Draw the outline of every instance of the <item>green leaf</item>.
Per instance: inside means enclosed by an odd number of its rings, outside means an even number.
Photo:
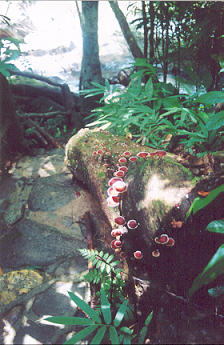
[[[213,81],[213,78],[210,72],[206,72],[203,76],[202,78],[203,82],[204,85],[207,90],[211,85]]]
[[[118,327],[123,319],[127,308],[128,300],[125,300],[119,308],[115,316],[114,321],[114,323],[113,321],[115,327]]]
[[[153,310],[148,316],[145,321],[145,325],[148,326],[152,319],[153,315]]]
[[[153,85],[152,78],[150,78],[146,84],[145,87],[145,91],[148,99],[151,99],[153,95]]]
[[[105,322],[107,325],[111,323],[111,313],[110,306],[111,306],[106,295],[105,291],[102,288],[101,290],[101,308],[102,312]]]
[[[124,335],[124,337],[123,344],[126,345],[131,345],[131,337],[127,335]]]
[[[107,327],[108,326],[104,325],[102,326],[101,326],[99,330],[98,330],[96,334],[92,340],[91,344],[89,345],[97,345],[101,343],[101,341],[103,338],[107,329]]]
[[[44,319],[53,323],[59,324],[70,325],[84,325],[82,326],[89,325],[95,325],[94,321],[93,320],[80,317],[68,317],[62,316],[54,317],[55,316]]]
[[[77,342],[81,341],[81,340],[93,332],[100,326],[98,325],[93,326],[95,325],[91,326],[90,326],[77,333],[64,343],[63,345],[68,345],[68,344],[72,345],[77,344]]]
[[[224,92],[220,91],[213,91],[203,94],[196,98],[195,102],[206,104],[212,105],[213,104],[221,102],[224,102]]]
[[[223,233],[224,235],[224,219],[220,219],[222,220],[217,220],[213,221],[210,223],[208,225],[205,230],[207,230],[212,232]]]
[[[113,326],[109,326],[109,331],[111,343],[112,345],[116,345],[119,344],[118,336],[116,328]]]
[[[223,125],[224,127],[224,110],[221,111],[217,113],[212,115],[209,119],[206,125],[207,129],[210,130],[216,130],[222,127]]]
[[[78,307],[83,311],[96,322],[100,324],[102,323],[102,321],[98,314],[95,311],[95,310],[90,307],[85,301],[81,299],[75,294],[71,292],[68,292],[69,295],[73,302],[75,302]]]
[[[192,286],[189,290],[190,297],[195,291],[197,291],[202,285],[206,285],[213,281],[215,278],[224,272],[224,244],[219,247],[219,248],[208,264],[205,268],[202,273],[197,276],[193,282]]]
[[[147,332],[147,326],[145,326],[141,329],[138,342],[140,344],[144,344],[145,339]]]
[[[131,329],[125,326],[123,327],[121,327],[120,330],[121,331],[130,335],[132,334],[132,331],[130,330]]]
[[[215,197],[216,197],[222,192],[224,192],[224,185],[222,185],[218,187],[210,192],[210,194],[204,198],[196,197],[193,202],[186,215],[185,221],[190,215],[192,210],[193,210],[193,214],[194,214],[199,210],[208,205],[209,203],[213,201]]]

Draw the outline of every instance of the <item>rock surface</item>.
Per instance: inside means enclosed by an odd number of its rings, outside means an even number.
[[[80,274],[87,270],[87,261],[83,259],[77,249],[82,248],[87,248],[86,229],[81,217],[88,211],[95,212],[101,219],[102,213],[99,205],[88,191],[80,184],[72,181],[72,176],[64,166],[64,150],[57,149],[32,157],[23,157],[11,168],[9,176],[0,184],[0,266],[4,273],[0,278],[0,343],[5,344],[44,344],[61,343],[65,341],[67,336],[76,327],[68,326],[61,328],[42,320],[48,316],[73,316],[76,312],[76,305],[70,301],[67,291],[76,292],[87,301],[89,300],[89,288]]]

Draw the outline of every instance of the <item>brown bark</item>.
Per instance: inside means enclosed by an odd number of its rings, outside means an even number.
[[[54,147],[52,148],[62,148],[60,144],[45,131],[33,121],[34,120],[29,119],[29,123],[33,126],[50,145]]]
[[[125,17],[123,13],[120,9],[118,5],[117,1],[109,1],[109,3],[117,19],[123,34],[129,47],[134,58],[142,58],[144,57],[142,52],[138,45],[136,40],[133,35],[130,29]]]

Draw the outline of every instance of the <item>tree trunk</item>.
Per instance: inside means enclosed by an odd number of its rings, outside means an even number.
[[[145,1],[142,1],[142,7],[143,19],[144,35],[144,58],[147,59],[148,55],[148,33],[147,22],[146,9],[146,5]]]
[[[102,84],[103,82],[99,57],[98,32],[98,1],[82,1],[81,27],[82,31],[83,41],[83,52],[81,72],[80,79],[80,90],[88,89],[93,88],[92,82],[96,82]],[[88,111],[94,109],[99,104],[95,103],[102,97],[97,95],[97,97],[81,98],[81,107],[83,111],[86,110]]]
[[[129,47],[132,54],[134,58],[142,58],[144,57],[142,52],[137,43],[130,29],[125,17],[123,13],[120,9],[118,5],[117,1],[109,1],[109,3],[117,19],[123,34]]]
[[[150,21],[150,33],[149,37],[150,53],[150,60],[153,60],[154,58],[154,29],[155,25],[154,22],[155,18],[155,14],[154,5],[152,1],[150,1],[149,9]]]
[[[1,174],[4,174],[6,167],[7,162],[11,160],[14,155],[19,152],[24,152],[27,148],[23,135],[19,120],[17,116],[13,101],[13,98],[10,86],[5,76],[0,72],[0,166]]]
[[[123,227],[127,230],[122,237],[122,249],[127,253],[127,263],[133,275],[145,274],[150,278],[158,278],[163,285],[171,284],[173,291],[183,296],[192,283],[196,275],[200,273],[222,243],[221,236],[204,230],[210,221],[224,217],[224,209],[218,206],[224,203],[224,191],[205,208],[197,212],[186,220],[186,214],[199,191],[206,190],[209,185],[215,188],[223,183],[223,179],[216,176],[212,179],[198,182],[190,171],[178,163],[175,155],[169,154],[160,159],[156,153],[155,158],[138,158],[136,163],[127,159],[126,163],[119,163],[119,159],[124,156],[124,151],[130,151],[132,156],[137,156],[138,152],[144,151],[146,148],[122,137],[114,137],[107,132],[91,131],[84,129],[71,138],[66,147],[66,156],[65,160],[75,178],[84,182],[100,203],[102,209],[110,225],[108,232],[104,232],[101,237],[104,241],[105,246],[108,247],[113,239],[110,233],[111,229],[119,226],[115,222],[115,218],[122,215],[130,226],[129,220],[135,220],[137,224],[135,229],[127,229],[127,224]],[[127,188],[118,198],[119,205],[112,207],[108,207],[108,181],[122,164],[127,167],[128,171],[123,178]],[[163,234],[175,240],[174,245],[169,247],[156,243],[155,239]],[[142,260],[135,259],[134,254],[138,250],[144,255]],[[159,248],[159,257],[153,256]],[[150,152],[154,150],[147,148]]]

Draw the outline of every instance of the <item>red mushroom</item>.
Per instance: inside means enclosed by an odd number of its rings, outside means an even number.
[[[121,241],[119,240],[115,240],[114,245],[116,248],[120,248],[122,245]]]
[[[169,247],[170,247],[174,246],[175,242],[175,240],[173,238],[169,237],[169,239],[167,243],[165,244]]]
[[[138,158],[138,157],[133,156],[129,158],[129,161],[134,162],[136,162]]]
[[[153,153],[150,153],[151,158],[153,158],[156,154],[156,152],[151,152]]]
[[[113,229],[111,232],[111,234],[112,236],[117,238],[118,237],[122,236],[123,233],[122,230],[118,229]]]
[[[124,171],[120,170],[116,171],[115,171],[113,175],[115,176],[122,177],[124,176]]]
[[[128,228],[131,229],[136,229],[138,226],[139,225],[136,220],[129,220],[127,224]]]
[[[98,150],[98,154],[102,154],[104,152],[102,150]]]
[[[155,238],[155,242],[159,244],[167,244],[169,239],[168,235],[167,234],[163,234],[159,237],[157,237]]]
[[[137,156],[145,159],[149,154],[148,152],[139,152],[137,155]]]
[[[108,188],[107,192],[108,196],[118,196],[118,192],[116,192],[116,191],[113,187],[109,187],[111,188]]]
[[[112,187],[114,188],[116,192],[121,193],[125,192],[127,188],[127,186],[125,182],[123,181],[115,181],[117,182],[113,183]]]
[[[125,218],[121,216],[119,216],[114,219],[114,220],[116,224],[121,225],[123,225],[127,222],[125,222]]]
[[[127,258],[127,254],[125,252],[121,252],[120,255],[120,256],[122,259],[126,259]]]
[[[124,157],[122,157],[117,161],[120,163],[126,163],[127,161],[128,160]]]
[[[108,183],[108,186],[111,187],[115,182],[119,181],[123,181],[122,178],[118,177],[114,177],[110,179]]]
[[[158,158],[162,158],[165,154],[166,156],[166,152],[161,150],[157,151],[156,150],[156,154],[160,157]]]
[[[142,255],[141,251],[138,251],[134,252],[134,257],[137,259],[142,259],[143,255]]]
[[[111,196],[107,198],[107,203],[109,207],[115,207],[119,205],[119,197],[115,196]]]
[[[156,250],[152,252],[152,256],[157,257],[161,256],[160,255],[160,253],[158,249],[156,249]]]
[[[128,157],[132,154],[128,151],[125,151],[123,154],[124,156]]]
[[[124,172],[128,172],[128,168],[126,166],[122,166],[117,169],[120,170]]]

